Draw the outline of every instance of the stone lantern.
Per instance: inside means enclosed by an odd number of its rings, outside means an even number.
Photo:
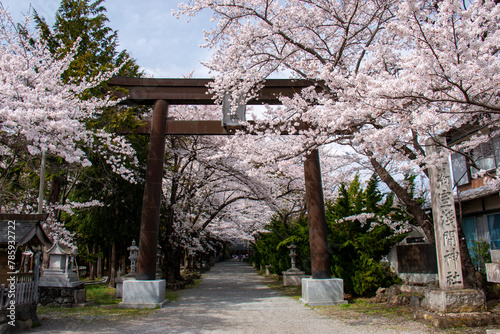
[[[286,248],[290,249],[290,255],[289,255],[291,259],[291,268],[289,269],[297,269],[296,266],[296,255],[297,257],[296,250],[297,246],[296,245],[292,243],[291,245]]]
[[[115,280],[116,286],[116,297],[118,298],[122,298],[123,296],[123,282],[127,280],[134,280],[136,276],[136,272],[138,256],[139,247],[136,244],[136,242],[134,238],[131,244],[131,246],[127,248],[130,254],[128,258],[130,260],[131,264],[131,268],[130,272],[123,277],[124,276],[118,277],[117,276]]]
[[[296,250],[297,246],[293,243],[287,248],[291,250],[289,255],[291,259],[291,268],[283,272],[283,286],[301,286],[301,278],[306,278],[305,272],[300,270],[296,266],[296,256],[297,258]]]
[[[131,246],[126,249],[130,252],[130,256],[128,257],[131,262],[131,268],[130,273],[125,276],[131,277],[129,276],[135,276],[136,274],[136,268],[138,256],[138,252],[139,248],[140,247],[136,246],[136,243],[135,238],[132,242]]]

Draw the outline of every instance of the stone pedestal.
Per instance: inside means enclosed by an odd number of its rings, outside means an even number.
[[[289,270],[282,272],[283,276],[283,286],[299,286],[302,284],[301,281],[302,279],[307,277],[304,271],[300,271],[299,269],[289,269]]]
[[[86,291],[83,282],[80,282],[81,284],[77,286],[70,286],[66,287],[56,286],[39,286],[38,293],[38,301],[40,305],[47,306],[53,306],[72,307],[76,305],[86,303]]]
[[[123,301],[119,303],[119,307],[124,308],[151,308],[162,307],[169,302],[165,298],[166,280],[125,280],[123,283]]]
[[[68,287],[73,288],[84,284],[84,282],[79,280],[76,275],[72,272],[64,272],[60,270],[54,269],[44,269],[43,277],[40,278],[39,285],[41,287],[57,287],[64,288]]]
[[[302,297],[300,301],[311,306],[322,306],[344,304],[348,302],[344,299],[343,280],[338,278],[320,279],[304,278],[302,281]]]
[[[486,297],[482,291],[469,289],[462,289],[458,290],[431,290],[425,292],[425,298],[422,306],[430,310],[445,313],[460,313],[481,312],[486,311],[485,302]]]
[[[36,313],[37,307],[36,303],[27,304],[15,305],[15,326],[12,326],[12,321],[10,317],[11,311],[7,309],[0,310],[0,333],[19,333],[22,331],[26,331],[30,330],[34,326],[40,326],[40,322],[38,318]]]

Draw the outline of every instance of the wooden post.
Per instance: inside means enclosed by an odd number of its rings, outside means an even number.
[[[142,211],[140,232],[138,262],[136,280],[156,280],[156,264],[159,224],[161,192],[165,146],[165,127],[168,109],[168,105],[166,101],[162,100],[157,100],[154,106],[147,163],[147,169]]]
[[[327,238],[327,230],[325,214],[325,207],[323,194],[319,154],[317,149],[315,149],[307,155],[304,164],[304,169],[306,192],[306,201],[308,216],[309,231],[310,243],[312,279],[320,279],[331,278],[330,259],[330,255],[328,251]]]

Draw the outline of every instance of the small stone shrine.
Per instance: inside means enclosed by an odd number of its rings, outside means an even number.
[[[448,313],[480,312],[485,310],[485,296],[482,291],[470,289],[464,289],[463,277],[459,244],[455,206],[453,197],[449,163],[446,161],[439,166],[433,166],[428,169],[429,173],[434,223],[436,251],[438,267],[439,289],[426,291],[424,300],[426,308],[432,311]],[[440,147],[429,140],[428,145],[428,153],[440,153]]]
[[[287,248],[291,250],[290,251],[291,264],[291,268],[286,271],[282,272],[283,276],[283,286],[301,286],[301,278],[306,278],[305,272],[300,270],[296,266],[296,256],[297,258],[296,250],[297,246],[293,243]]]
[[[44,270],[43,275],[40,279],[39,284],[39,301],[42,305],[67,306],[72,306],[75,304],[85,303],[86,297],[83,281],[79,281],[73,269],[74,256],[77,254],[76,251],[56,241],[53,246],[47,251],[50,263],[49,268]]]

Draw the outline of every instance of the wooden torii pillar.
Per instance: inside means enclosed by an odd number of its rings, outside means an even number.
[[[153,105],[153,119],[137,132],[150,134],[146,179],[143,202],[141,221],[137,275],[137,280],[154,280],[156,273],[156,263],[160,209],[161,189],[166,135],[232,135],[238,127],[223,127],[220,121],[191,121],[171,120],[167,119],[169,105],[207,105],[214,104],[213,95],[209,94],[207,86],[212,79],[162,79],[114,77],[108,82],[112,86],[118,86],[129,91],[121,96],[126,98],[122,103],[142,105]],[[327,245],[327,233],[318,149],[307,155],[304,165],[304,171],[306,186],[306,199],[308,212],[311,253],[312,278],[317,279],[330,278],[330,258]],[[311,86],[312,82],[304,80],[274,79],[268,79],[265,83],[258,96],[247,104],[268,104],[273,105],[280,104],[278,96],[286,96],[291,97],[296,93],[300,93],[301,89]]]

